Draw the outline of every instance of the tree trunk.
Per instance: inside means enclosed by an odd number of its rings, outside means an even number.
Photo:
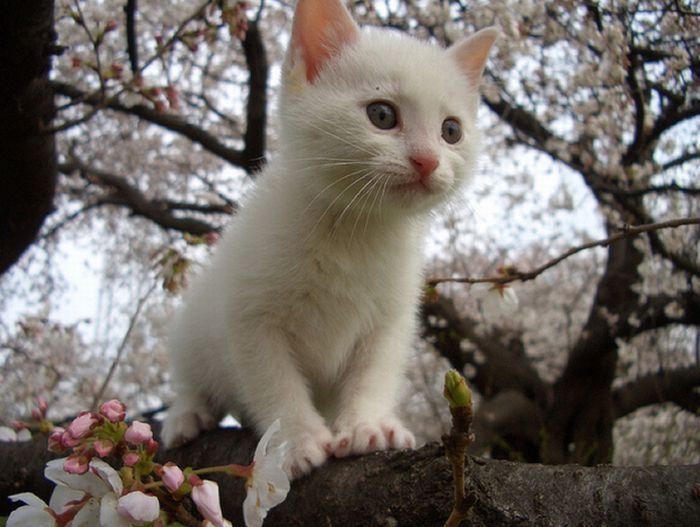
[[[637,269],[643,258],[630,238],[613,243],[609,249],[605,272],[598,285],[589,316],[579,339],[570,354],[564,371],[554,386],[553,402],[547,413],[544,435],[542,461],[553,464],[571,462],[592,465],[611,462],[613,453],[612,430],[614,424],[612,398],[612,388],[617,360],[617,338],[627,325],[629,316],[638,305],[638,296],[631,287],[639,280]]]
[[[54,136],[46,132],[50,127],[54,112],[53,95],[49,82],[50,57],[54,53],[53,0],[5,0],[0,17],[0,128],[0,275],[9,268],[33,241],[46,216],[51,212],[57,171]]]
[[[466,469],[466,479],[477,497],[466,526],[544,526],[654,525],[695,526],[700,513],[697,485],[700,480],[700,466],[650,467],[611,467],[549,466],[472,458]],[[440,527],[448,517],[452,504],[452,476],[442,448],[434,443],[411,452],[386,452],[341,460],[332,460],[306,477],[295,482],[286,501],[271,511],[265,527],[284,526],[395,526]],[[0,443],[0,496],[30,490],[47,500],[52,488],[41,476],[47,457],[44,438],[29,443]],[[208,433],[190,445],[163,453],[162,461],[172,460],[183,466],[203,467],[251,460],[256,440],[249,430],[219,430]],[[241,506],[245,493],[243,481],[224,476],[218,478],[225,517],[242,526]],[[0,501],[0,515],[7,514],[12,507],[7,499]]]

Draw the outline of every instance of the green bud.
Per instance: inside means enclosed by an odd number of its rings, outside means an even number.
[[[449,371],[445,374],[444,391],[443,393],[451,408],[466,407],[471,407],[472,397],[471,391],[468,386],[465,379],[460,373],[453,369]]]

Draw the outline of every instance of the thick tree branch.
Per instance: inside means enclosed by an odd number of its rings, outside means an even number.
[[[244,137],[245,146],[243,156],[249,165],[246,169],[249,173],[259,170],[264,162],[266,145],[267,97],[268,64],[264,45],[262,40],[257,21],[249,21],[248,29],[243,44],[246,61],[249,71],[249,79],[248,84],[249,90],[246,111],[247,125]]]
[[[700,365],[676,370],[662,371],[633,380],[618,388],[613,391],[613,412],[616,419],[629,414],[642,407],[665,402],[677,402],[685,408],[687,407],[686,402],[694,398],[697,403],[697,393],[693,392],[700,386]],[[697,405],[695,408],[687,408],[689,411],[697,413],[700,409]]]
[[[127,0],[126,4],[124,8],[125,13],[126,25],[127,51],[131,69],[133,75],[136,76],[139,74],[139,67],[136,23],[137,0]]]
[[[471,527],[566,525],[654,525],[695,526],[700,512],[700,501],[692,496],[700,466],[610,467],[548,466],[472,458],[465,477],[476,498],[469,520]],[[304,525],[337,527],[400,526],[442,527],[450,512],[452,496],[452,477],[443,449],[436,445],[429,445],[415,451],[379,453],[362,457],[331,461],[305,478],[294,482],[286,501],[270,511],[264,527]],[[52,487],[42,475],[47,456],[43,440],[24,443],[0,443],[0,494],[4,495],[29,490],[48,500]],[[250,461],[256,438],[247,430],[217,430],[203,436],[191,445],[165,453],[161,461],[171,460],[182,466],[200,467]],[[245,494],[244,481],[223,476],[211,478],[219,481],[224,514],[235,525],[243,525],[241,507]],[[7,514],[11,506],[8,500],[0,500],[0,514]]]
[[[53,86],[56,93],[68,97],[74,101],[101,108],[105,108],[122,113],[134,116],[179,134],[198,144],[209,152],[234,165],[242,168],[250,172],[255,168],[250,160],[243,151],[228,147],[207,131],[189,122],[181,116],[160,112],[149,106],[141,104],[131,105],[126,105],[115,99],[103,100],[99,94],[90,94],[66,83],[54,82]]]
[[[98,204],[118,205],[128,208],[132,214],[146,218],[163,228],[189,233],[195,235],[201,235],[218,230],[217,226],[195,218],[178,217],[173,212],[178,210],[202,211],[206,209],[211,211],[231,214],[236,210],[227,205],[219,210],[212,206],[192,204],[172,203],[166,200],[156,200],[147,198],[144,194],[124,177],[86,165],[74,157],[71,161],[60,166],[61,173],[69,174],[77,170],[88,181],[108,190],[107,194],[96,199]]]

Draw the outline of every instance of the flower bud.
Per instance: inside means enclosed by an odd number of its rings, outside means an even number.
[[[166,488],[172,492],[176,492],[182,485],[185,479],[184,474],[178,466],[168,461],[162,468],[161,478]]]
[[[65,450],[65,446],[63,442],[63,437],[65,430],[60,427],[55,427],[51,433],[48,438],[48,450],[55,453],[60,453]]]
[[[147,442],[153,438],[153,434],[150,424],[138,421],[133,421],[125,433],[124,438],[126,441],[134,445],[140,445]]]
[[[133,466],[140,461],[140,453],[131,451],[126,453],[122,456],[122,460],[125,465],[129,466]]]
[[[105,417],[111,422],[119,422],[124,420],[125,416],[126,409],[125,405],[116,399],[113,399],[104,403],[100,407],[100,413]]]
[[[191,496],[198,510],[203,515],[204,519],[209,521],[216,526],[223,526],[223,514],[221,508],[219,497],[219,491],[218,484],[210,480],[202,480],[201,484],[194,486],[192,490]]]
[[[445,374],[444,391],[443,393],[451,408],[464,407],[470,407],[472,400],[472,394],[463,376],[455,370],[450,370]]]
[[[65,432],[64,436],[68,436],[72,440],[77,440],[81,439],[90,433],[90,431],[98,424],[98,417],[89,412],[83,412],[71,422]],[[68,445],[72,447],[76,445]]]
[[[117,506],[117,513],[131,523],[141,524],[154,522],[158,517],[160,513],[160,505],[158,499],[154,496],[146,494],[140,491],[135,491],[124,495],[118,499]]]

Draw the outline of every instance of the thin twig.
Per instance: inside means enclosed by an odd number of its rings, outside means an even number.
[[[476,278],[468,277],[440,277],[427,280],[427,284],[432,287],[442,283],[460,283],[471,284],[484,283],[505,284],[517,281],[525,282],[534,279],[547,270],[555,266],[564,260],[582,251],[597,247],[604,247],[622,239],[638,236],[643,233],[689,225],[700,225],[700,217],[683,218],[654,223],[635,226],[623,226],[618,232],[607,238],[582,244],[571,248],[560,255],[540,266],[529,271],[520,271],[514,268],[509,268],[505,273],[493,276]]]
[[[155,280],[148,291],[138,301],[136,309],[131,318],[127,329],[117,350],[117,353],[103,382],[100,388],[93,398],[92,405],[92,410],[96,411],[100,402],[103,397],[107,387],[113,376],[125,350],[127,344],[145,303],[159,283]]]

